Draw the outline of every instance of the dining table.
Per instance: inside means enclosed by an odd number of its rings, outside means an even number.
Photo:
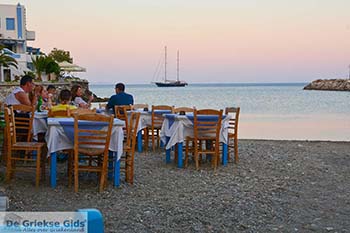
[[[182,169],[183,165],[183,143],[187,136],[193,137],[194,117],[193,113],[187,113],[183,115],[177,114],[164,114],[165,119],[164,119],[160,133],[161,139],[165,145],[166,163],[171,163],[171,151],[174,146],[177,146],[177,166]],[[228,162],[228,144],[228,135],[230,115],[223,115],[222,117],[220,135],[219,140],[222,144],[222,163],[225,167]],[[209,119],[212,117],[214,118],[217,116],[203,115],[196,116],[200,119],[202,118]]]
[[[45,137],[47,144],[48,151],[48,155],[50,158],[50,183],[52,188],[55,188],[57,184],[57,152],[59,151],[73,149],[74,147],[74,118],[47,118],[47,131]],[[124,139],[123,127],[125,126],[125,122],[116,118],[115,117],[113,124],[111,137],[109,147],[109,156],[113,158],[112,163],[109,167],[113,167],[113,180],[114,186],[120,186],[120,159],[123,152],[123,137]],[[91,128],[96,127],[91,121]],[[86,124],[90,122],[84,122]]]
[[[128,117],[130,117],[132,112],[138,112],[140,113],[140,117],[137,132],[137,148],[138,152],[142,152],[143,148],[142,141],[142,130],[148,127],[151,127],[152,123],[152,111],[147,109],[148,110],[140,109],[134,109],[136,110],[127,111]],[[155,113],[156,114],[162,115],[167,113],[171,113],[171,111],[169,110],[156,110]]]

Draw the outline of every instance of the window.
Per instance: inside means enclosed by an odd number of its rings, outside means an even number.
[[[6,30],[15,30],[15,19],[13,18],[6,18]]]

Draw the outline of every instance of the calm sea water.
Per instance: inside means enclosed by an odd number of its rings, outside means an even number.
[[[350,141],[350,92],[318,91],[306,91],[302,89],[307,83],[297,83],[269,84],[257,83],[255,84],[192,84],[186,87],[168,88],[160,88],[151,84],[147,85],[126,85],[126,91],[134,96],[135,103],[147,103],[151,105],[165,104],[179,106],[195,106],[198,108],[210,108],[223,109],[228,106],[237,106],[241,107],[241,113],[239,126],[239,137],[253,139],[321,140]],[[91,84],[90,88],[97,96],[104,97],[109,97],[114,94],[114,84],[106,85],[99,85]]]

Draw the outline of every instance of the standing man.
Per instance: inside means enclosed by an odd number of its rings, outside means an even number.
[[[39,93],[34,93],[34,96],[32,100],[29,99],[29,95],[28,95],[33,89],[35,84],[33,83],[33,79],[29,75],[25,75],[21,78],[20,82],[20,86],[15,88],[10,94],[6,97],[5,102],[7,105],[21,105],[19,104],[25,105],[32,106],[36,104],[37,98],[36,98]]]
[[[115,87],[115,90],[116,94],[110,97],[110,98],[106,106],[106,111],[108,112],[111,107],[114,113],[114,106],[117,105],[133,105],[134,103],[134,101],[133,96],[127,93],[125,93],[125,85],[122,83],[117,83]]]

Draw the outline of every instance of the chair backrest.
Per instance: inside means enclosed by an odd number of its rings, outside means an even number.
[[[194,108],[184,107],[176,107],[178,108],[174,108],[174,113],[181,113],[179,114],[184,113],[194,113],[195,108],[193,107]]]
[[[91,109],[78,108],[76,109],[68,110],[70,111],[70,115],[77,115],[75,114],[83,115],[88,114],[86,115],[94,114],[96,113],[96,109],[95,108]]]
[[[16,137],[18,141],[25,141],[30,142],[32,139],[32,131],[34,116],[35,109],[33,106],[23,105],[13,105],[12,107],[14,115],[16,131]]]
[[[66,110],[61,110],[53,111],[50,109],[49,108],[48,117],[71,117],[71,113],[69,107],[67,107]]]
[[[127,137],[126,142],[127,147],[131,148],[132,152],[133,155],[134,153],[137,142],[137,133],[140,116],[140,113],[138,112],[132,112],[129,118],[127,133]]]
[[[226,107],[225,112],[226,115],[231,115],[231,117],[229,121],[229,130],[230,134],[232,131],[236,136],[238,133],[238,126],[240,110],[240,107]]]
[[[132,109],[131,105],[115,105],[114,110],[115,110],[115,114],[116,118],[120,119],[121,120],[125,121],[125,129],[128,130],[128,118],[127,111],[130,111]]]
[[[96,149],[97,148],[99,152],[103,151],[108,160],[108,151],[113,123],[113,115],[109,116],[95,113],[89,114],[74,114],[74,151],[78,152],[80,148],[92,148]],[[89,151],[93,152],[94,150]],[[90,122],[83,122],[88,121]]]
[[[174,111],[174,110],[173,106],[163,105],[152,105],[152,127],[160,127],[162,124],[164,119],[163,114],[157,113],[157,111],[169,111],[169,113],[173,113]]]
[[[6,128],[7,148],[10,149],[12,144],[16,143],[16,139],[15,120],[13,108],[12,106],[8,107],[5,107],[4,110],[4,116],[6,124]]]
[[[148,110],[149,106],[148,104],[135,104],[133,105],[132,106],[132,110],[143,109],[147,108]]]
[[[194,136],[195,140],[204,139],[204,140],[209,139],[214,139],[217,141],[219,141],[220,132],[221,128],[221,123],[223,114],[223,110],[207,109],[200,109],[202,110],[198,110],[194,111]]]

